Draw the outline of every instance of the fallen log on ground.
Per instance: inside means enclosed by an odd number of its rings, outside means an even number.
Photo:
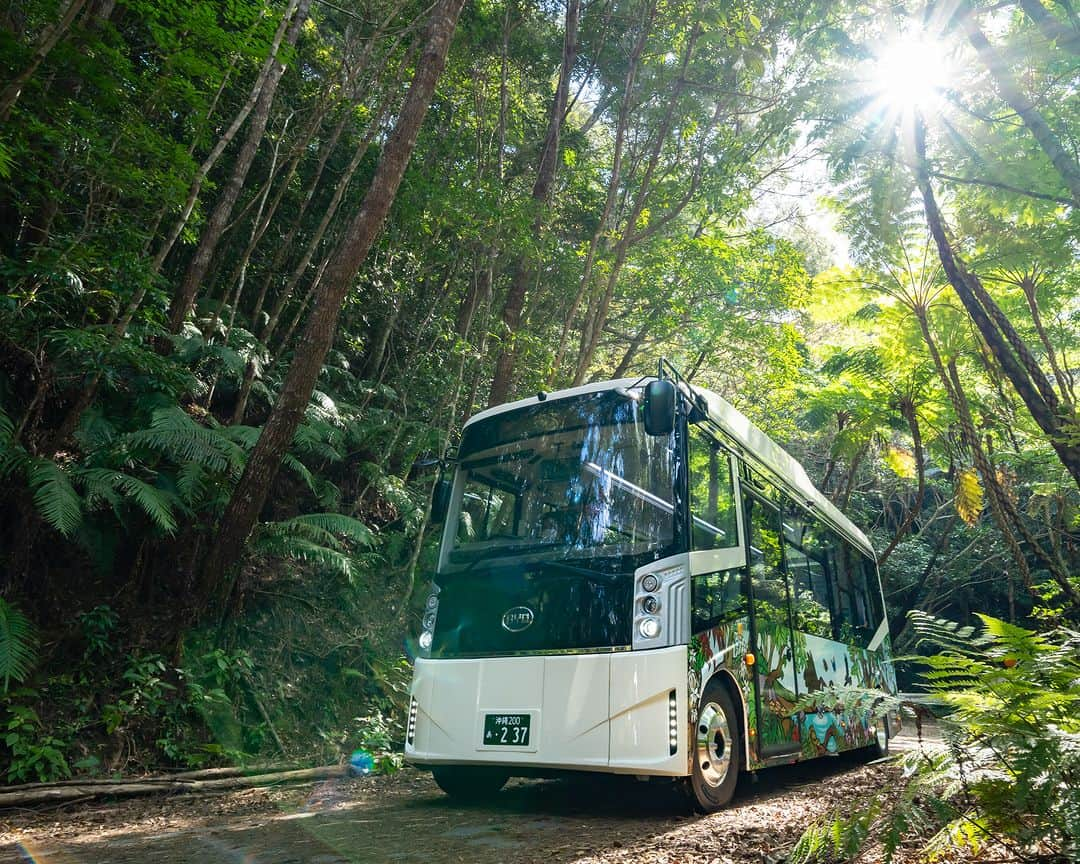
[[[168,793],[210,792],[305,782],[346,776],[346,766],[336,764],[321,767],[253,775],[201,780],[193,779],[161,779],[111,782],[91,781],[80,783],[71,781],[19,791],[0,793],[0,808],[35,806],[45,804],[67,803],[82,799],[110,797],[132,797]]]
[[[276,763],[249,766],[235,766],[172,772],[163,774],[151,774],[118,778],[106,777],[58,780],[49,782],[35,782],[0,786],[0,794],[66,786],[77,786],[120,785],[136,783],[154,783],[252,776],[295,770],[301,770],[298,764]]]

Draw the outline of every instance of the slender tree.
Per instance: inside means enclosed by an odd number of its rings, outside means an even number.
[[[1055,392],[1022,340],[986,291],[978,277],[969,271],[955,251],[946,230],[930,179],[927,164],[925,124],[920,116],[913,123],[916,180],[923,200],[927,221],[947,277],[995,358],[1076,483],[1080,486],[1080,445],[1076,441],[1076,417],[1059,414],[1062,405]]]
[[[259,516],[273,480],[302,419],[324,361],[333,341],[342,305],[392,205],[443,68],[464,0],[440,0],[432,11],[414,78],[384,149],[364,201],[337,250],[320,285],[301,338],[301,347],[289,368],[278,399],[246,463],[244,472],[232,495],[201,574],[201,595],[205,602],[220,594],[225,573],[236,561]]]

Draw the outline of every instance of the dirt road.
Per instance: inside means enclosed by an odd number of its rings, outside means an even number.
[[[899,771],[891,765],[862,765],[848,756],[760,772],[758,782],[742,784],[734,807],[706,818],[689,815],[684,800],[671,785],[604,776],[555,781],[515,780],[492,802],[473,806],[457,805],[441,793],[426,774],[408,770],[394,776],[340,780],[280,790],[253,790],[213,797],[172,797],[89,805],[47,812],[0,814],[0,863],[33,861],[51,864],[172,864],[219,861],[240,864],[409,864],[525,862],[678,862],[682,864],[770,864],[781,859],[807,824],[830,811],[855,812],[877,791],[897,788]]]

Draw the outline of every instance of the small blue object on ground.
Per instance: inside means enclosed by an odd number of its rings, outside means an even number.
[[[370,753],[362,749],[358,749],[351,754],[348,767],[348,775],[354,777],[368,775],[374,770],[374,759]]]

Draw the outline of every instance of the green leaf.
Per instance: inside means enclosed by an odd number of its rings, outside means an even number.
[[[70,536],[82,521],[82,502],[66,474],[56,463],[49,459],[37,458],[30,461],[28,478],[36,507],[47,522],[65,536]]]
[[[26,680],[37,660],[36,648],[37,644],[37,637],[35,629],[30,621],[15,604],[0,598],[0,674],[3,678],[3,689],[6,694],[11,679],[20,682]]]

